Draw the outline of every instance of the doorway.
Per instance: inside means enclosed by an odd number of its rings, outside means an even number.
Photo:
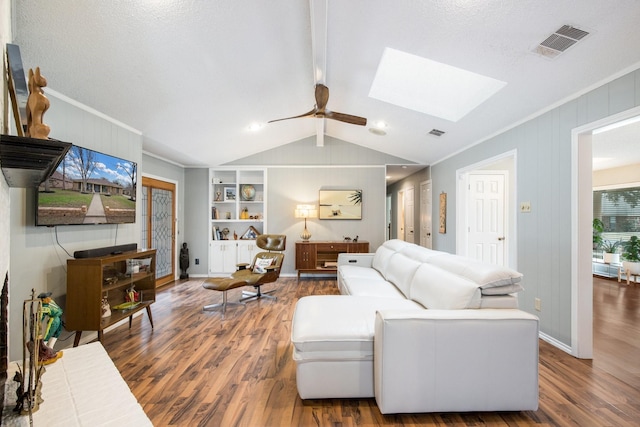
[[[592,234],[593,206],[593,167],[594,163],[593,152],[594,130],[616,125],[640,115],[640,107],[631,109],[580,127],[573,129],[572,134],[572,183],[571,200],[572,246],[571,285],[572,295],[571,344],[570,353],[576,357],[589,359],[594,357],[593,350],[593,275],[592,271],[593,243],[589,238]],[[629,158],[634,154],[625,149],[624,157]]]
[[[175,280],[175,261],[176,257],[175,236],[175,226],[176,184],[158,179],[142,176],[142,214],[141,243],[143,248],[156,248],[156,287],[162,286]]]

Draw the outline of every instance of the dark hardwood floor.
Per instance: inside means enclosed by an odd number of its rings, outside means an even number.
[[[595,276],[593,280],[594,290],[593,321],[594,356],[593,363],[594,367],[606,371],[623,380],[640,391],[640,284],[631,284],[627,286],[625,281],[618,283],[617,279],[607,279]]]
[[[295,365],[291,357],[290,330],[294,304],[302,296],[314,294],[337,294],[335,280],[283,278],[265,289],[276,288],[277,301],[265,300],[250,302],[244,307],[230,307],[225,318],[219,313],[201,311],[203,305],[221,301],[221,294],[203,289],[200,280],[179,282],[159,290],[153,309],[155,331],[151,329],[146,315],[134,319],[132,330],[125,325],[105,334],[104,346],[155,426],[425,426],[430,425],[483,426],[636,426],[640,424],[640,391],[638,387],[639,359],[638,287],[626,287],[612,281],[595,281],[596,355],[593,361],[577,359],[540,340],[540,410],[509,413],[456,413],[381,415],[373,399],[300,400],[296,392]],[[230,292],[230,300],[237,300],[240,289]],[[622,317],[621,324],[617,323],[616,317]]]

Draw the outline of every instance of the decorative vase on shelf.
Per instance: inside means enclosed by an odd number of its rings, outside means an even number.
[[[253,201],[255,197],[256,193],[255,187],[252,185],[247,184],[242,186],[241,191],[242,196],[244,201]]]

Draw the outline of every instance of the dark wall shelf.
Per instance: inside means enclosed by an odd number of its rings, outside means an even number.
[[[0,135],[0,166],[7,182],[9,187],[26,188],[36,188],[54,172],[72,145],[71,143],[50,139],[39,139],[7,135]]]

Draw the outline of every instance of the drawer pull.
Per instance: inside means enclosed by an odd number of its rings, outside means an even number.
[[[351,259],[347,261],[350,263],[357,263],[357,260],[355,259]]]

